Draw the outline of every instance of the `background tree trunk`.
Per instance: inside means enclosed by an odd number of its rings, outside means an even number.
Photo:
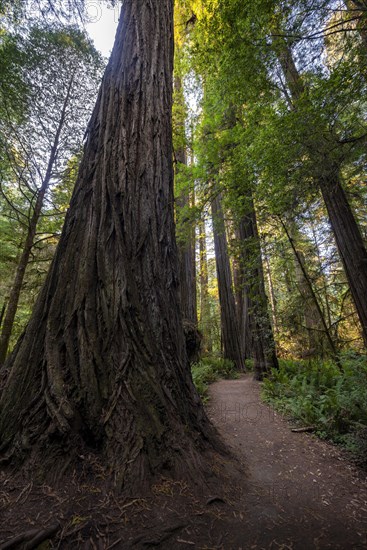
[[[211,318],[210,305],[209,290],[208,271],[207,256],[206,233],[205,222],[203,218],[199,223],[199,240],[200,262],[200,329],[203,334],[203,342],[202,347],[206,353],[212,353],[212,341]]]
[[[271,269],[269,258],[267,255],[265,258],[266,275],[268,284],[270,302],[272,317],[272,322],[275,339],[279,333],[278,321],[277,316],[277,304],[274,287]]]
[[[276,353],[272,327],[270,320],[268,308],[268,302],[265,290],[264,272],[262,262],[260,242],[257,226],[255,208],[251,199],[247,213],[243,215],[238,225],[238,229],[241,254],[240,259],[242,274],[242,278],[248,300],[249,316],[249,320],[252,343],[252,350],[254,362],[254,378],[261,381],[265,373],[269,372],[271,368],[278,368],[278,362]]]
[[[235,293],[235,297],[237,316],[241,341],[241,347],[243,351],[244,360],[252,358],[253,352],[252,346],[253,344],[250,326],[249,303],[248,296],[246,290],[247,288],[246,283],[243,279],[242,274],[241,263],[236,256],[233,261],[233,277]],[[240,243],[240,238],[238,230],[236,230],[236,241]]]
[[[0,313],[0,328],[1,328],[3,320],[7,305],[6,302],[4,302],[1,308]]]
[[[173,179],[171,122],[173,47],[173,1],[125,0],[112,54],[104,76],[96,106],[89,125],[83,160],[57,252],[25,333],[5,365],[10,372],[0,403],[0,450],[3,463],[19,464],[27,461],[30,468],[44,476],[57,476],[81,452],[98,452],[119,485],[138,487],[152,476],[167,471],[186,477],[196,469],[200,451],[207,446],[212,432],[192,382],[186,355],[178,295],[178,267],[173,218]]]
[[[180,284],[181,307],[184,320],[189,321],[193,326],[197,326],[197,310],[196,287],[195,234],[191,227],[189,239],[187,243],[179,245]]]
[[[362,334],[366,348],[367,345],[367,251],[359,228],[341,183],[337,169],[334,172],[320,179],[320,185],[322,194],[328,213],[338,249],[346,275],[362,328]]]
[[[222,341],[224,358],[233,361],[239,370],[244,370],[244,357],[241,345],[241,340],[237,318],[235,302],[233,293],[231,269],[229,260],[223,214],[219,195],[212,202],[213,229],[219,294],[221,314],[221,323]]]
[[[181,220],[184,234],[179,245],[180,284],[181,306],[183,318],[195,327],[197,326],[197,310],[196,287],[196,269],[195,246],[195,229],[192,225],[192,221],[188,219]],[[185,136],[185,120],[179,120],[182,144],[175,150],[176,172],[178,175],[183,167],[187,167],[187,158],[186,149],[184,144]],[[181,209],[184,217],[190,206],[190,194],[187,188],[180,192],[176,202],[179,210],[178,215],[180,214]],[[175,95],[178,101],[184,102],[181,78],[176,76],[174,81],[175,87]],[[183,105],[181,111],[184,112]]]
[[[337,145],[333,136],[329,133],[330,139],[319,143],[310,129],[311,137],[309,148],[311,154],[318,167],[314,176],[320,188],[330,220],[331,225],[342,262],[361,325],[364,343],[367,348],[367,251],[359,228],[354,216],[341,182],[340,175],[340,168],[332,157],[332,149]],[[292,52],[284,39],[276,40],[275,46],[280,64],[294,101],[298,101],[305,89],[302,79],[294,63]],[[329,151],[331,143],[331,154]]]
[[[310,348],[314,347],[318,344],[312,335],[314,330],[323,330],[334,358],[337,360],[337,348],[330,333],[323,311],[313,287],[312,282],[307,271],[304,256],[298,249],[294,237],[295,229],[293,228],[292,235],[283,221],[281,221],[282,226],[287,236],[296,260],[296,276],[300,292],[304,299],[304,314],[306,325],[309,333],[309,340]]]

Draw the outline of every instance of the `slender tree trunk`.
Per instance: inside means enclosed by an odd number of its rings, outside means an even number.
[[[333,340],[318,298],[314,290],[313,285],[308,273],[304,256],[302,252],[297,247],[294,236],[295,231],[293,229],[292,234],[284,222],[281,219],[281,223],[290,244],[296,260],[296,277],[298,281],[299,290],[304,300],[304,315],[306,327],[308,331],[310,352],[314,348],[315,352],[317,347],[317,340],[314,333],[321,329],[325,335],[334,358],[337,358],[337,348]]]
[[[326,313],[328,326],[331,327],[332,323],[331,312],[330,299],[328,291],[328,283],[323,266],[323,263],[317,237],[315,226],[311,217],[312,232],[313,238],[313,244],[316,250],[320,273],[322,278],[323,285],[323,289],[324,301],[326,308]],[[335,340],[338,341],[338,339]]]
[[[293,239],[289,233],[287,226],[286,226],[282,220],[281,223],[286,234],[293,251],[299,267],[303,275],[304,281],[307,285],[308,289],[308,294],[312,299],[318,313],[319,318],[323,328],[331,350],[333,354],[335,359],[337,360],[337,350],[325,320],[325,318],[309,277],[306,269],[304,261],[302,261],[302,257],[295,244]]]
[[[367,251],[359,228],[343,188],[340,177],[340,168],[334,161],[329,151],[330,143],[334,143],[332,139],[318,144],[311,136],[308,148],[318,167],[315,177],[321,191],[329,217],[333,232],[362,328],[362,334],[365,346],[367,345]],[[275,49],[285,77],[295,103],[300,99],[305,87],[294,62],[292,52],[284,40],[276,40]]]
[[[252,358],[253,353],[252,348],[252,338],[250,326],[249,301],[246,290],[247,288],[246,283],[243,279],[242,274],[241,263],[237,256],[235,259],[234,257],[233,272],[233,277],[234,285],[237,316],[241,341],[241,347],[243,351],[244,360]],[[238,230],[236,230],[236,242],[240,243],[240,238]]]
[[[278,321],[277,316],[277,302],[274,287],[269,258],[266,255],[265,259],[266,273],[269,291],[270,302],[272,317],[272,322],[275,339],[279,333]]]
[[[67,110],[71,97],[71,93],[74,80],[74,74],[70,79],[58,125],[54,138],[53,144],[51,148],[49,160],[44,179],[38,192],[32,216],[29,222],[26,238],[23,247],[17,267],[14,280],[10,291],[8,303],[1,334],[0,339],[0,368],[2,367],[6,358],[18,306],[21,292],[26,271],[33,246],[38,223],[42,211],[45,195],[50,185],[52,174],[57,158],[60,136],[65,123]]]
[[[252,347],[254,362],[254,373],[255,379],[260,380],[269,372],[271,368],[278,368],[278,362],[276,354],[274,338],[268,310],[268,302],[265,290],[264,272],[262,262],[260,241],[257,227],[257,223],[255,210],[252,199],[246,214],[243,215],[238,225],[239,236],[241,245],[241,259],[242,275],[249,303],[249,311],[250,327],[252,338]]]
[[[315,304],[315,298],[319,303],[310,278],[306,279],[304,273],[307,273],[305,255],[298,249],[298,254],[295,258],[295,273],[299,292],[302,299],[302,311],[301,313],[304,323],[302,328],[305,328],[307,336],[307,342],[303,351],[303,355],[309,357],[316,356],[323,357],[324,353],[323,341],[325,336],[323,326],[328,326],[320,304],[320,306],[323,316],[324,324],[320,319],[319,310]],[[311,293],[310,286],[313,288]]]
[[[0,401],[0,450],[2,462],[14,466],[24,463],[43,477],[56,477],[81,454],[97,453],[119,486],[135,490],[155,476],[167,472],[186,478],[202,471],[201,452],[215,439],[193,384],[186,355],[178,292],[178,260],[174,234],[172,140],[171,123],[173,48],[173,0],[124,0],[115,43],[88,129],[87,139],[77,181],[57,251],[26,331],[5,365],[10,373]]]
[[[190,231],[189,243],[180,247],[179,251],[180,269],[181,308],[184,320],[186,320],[195,327],[197,327],[197,308],[196,285],[195,236],[194,230]]]
[[[0,329],[1,327],[3,322],[4,316],[6,309],[7,305],[5,301],[1,309],[0,314]]]
[[[233,361],[239,370],[244,370],[244,356],[241,347],[241,339],[237,319],[235,301],[233,293],[231,268],[229,260],[223,213],[219,196],[212,201],[213,229],[217,271],[218,284],[221,315],[221,321],[222,341],[224,358]]]
[[[179,247],[180,285],[181,307],[184,320],[195,328],[198,322],[197,315],[196,280],[195,236],[195,229],[192,225],[192,221],[188,219],[182,221],[190,207],[190,192],[185,188],[180,194],[176,202],[179,211],[178,215],[181,219],[181,225],[184,234],[180,240]],[[179,121],[182,136],[180,140],[182,142],[175,152],[176,170],[178,176],[183,168],[187,166],[187,158],[186,149],[184,144],[185,132],[185,120]],[[174,80],[175,88],[175,94],[177,101],[184,102],[181,80],[177,75]]]
[[[207,255],[206,234],[205,222],[203,218],[199,223],[199,240],[200,262],[200,329],[203,334],[203,348],[205,352],[210,353],[212,352],[212,340],[211,317],[210,307],[209,290],[208,272]]]

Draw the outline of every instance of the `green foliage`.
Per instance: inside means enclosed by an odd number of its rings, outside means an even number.
[[[350,352],[342,355],[341,360],[342,371],[334,363],[317,361],[307,362],[281,360],[279,371],[273,371],[270,377],[264,380],[262,393],[264,400],[274,405],[277,409],[302,425],[310,425],[315,426],[317,435],[321,437],[343,445],[362,457],[367,449],[367,357]]]
[[[86,125],[94,103],[103,65],[102,59],[85,33],[74,26],[38,23],[20,32],[0,31],[0,49],[2,54],[0,66],[0,270],[2,277],[0,284],[0,307],[7,303],[13,283],[16,266],[23,248],[41,189],[45,191],[41,215],[38,220],[31,253],[24,280],[12,336],[12,346],[27,322],[40,287],[44,280],[50,262],[54,254],[76,177]]]
[[[324,330],[314,312],[315,306],[302,288],[303,282],[297,272],[294,255],[282,232],[279,219],[296,224],[299,229],[296,245],[304,255],[307,272],[330,333],[337,345],[343,350],[351,346],[361,350],[362,343],[354,306],[350,297],[319,189],[321,180],[335,170],[339,175],[366,236],[367,219],[365,214],[366,194],[365,178],[366,170],[366,55],[361,55],[361,41],[356,29],[338,33],[329,29],[335,22],[349,17],[346,9],[337,10],[334,3],[325,1],[274,2],[258,0],[204,0],[191,38],[190,48],[193,67],[201,75],[203,88],[202,111],[196,133],[194,152],[198,162],[196,198],[205,206],[216,191],[222,191],[225,209],[236,219],[246,211],[248,198],[254,201],[257,217],[274,289],[273,313],[278,319],[277,327],[278,347],[285,356],[301,356],[308,350],[316,356],[325,356],[328,352]],[[294,98],[280,61],[284,45],[291,53],[302,89],[298,97]]]
[[[67,21],[74,19],[84,21],[86,16],[85,8],[88,3],[83,0],[0,0],[0,15],[4,15],[15,21],[13,23],[26,22],[38,16],[50,20],[59,20],[63,19]],[[110,3],[113,4],[112,0]]]
[[[192,365],[192,375],[195,386],[204,403],[208,400],[208,385],[221,378],[228,378],[233,379],[238,377],[238,373],[234,364],[230,361],[226,359],[211,357],[206,357],[199,362]]]

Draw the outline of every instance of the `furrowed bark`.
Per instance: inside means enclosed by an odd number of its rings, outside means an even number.
[[[233,259],[233,278],[235,293],[235,299],[237,316],[241,341],[241,348],[242,348],[245,360],[252,358],[252,337],[250,327],[249,302],[246,290],[246,286],[243,280],[242,274],[241,264],[237,257]],[[236,238],[237,242],[240,242],[239,232],[236,230]]]
[[[209,289],[208,270],[207,255],[206,234],[205,221],[203,218],[199,223],[199,239],[200,261],[200,329],[203,335],[203,347],[205,352],[210,353],[212,352],[212,336],[211,321],[210,306]]]
[[[270,302],[272,317],[272,323],[275,339],[279,333],[279,329],[277,319],[277,304],[274,287],[273,280],[270,263],[268,256],[266,256],[265,260],[266,274],[268,285]]]
[[[241,340],[237,318],[234,295],[232,285],[232,278],[227,247],[227,242],[224,224],[224,221],[220,198],[216,197],[212,202],[213,228],[219,295],[221,314],[221,325],[223,352],[224,358],[233,361],[239,370],[244,370],[244,355],[241,346]]]
[[[119,486],[136,490],[153,476],[168,472],[185,478],[200,472],[201,453],[216,440],[193,385],[187,359],[178,296],[178,260],[174,234],[172,142],[171,122],[173,47],[173,0],[124,0],[115,43],[88,129],[86,143],[77,181],[57,251],[26,331],[5,366],[10,372],[0,403],[0,454],[2,462],[15,466],[23,465],[43,477],[57,477],[69,465],[75,464],[79,454],[97,453]]]
[[[252,353],[254,361],[254,375],[255,379],[260,380],[273,368],[278,368],[278,364],[273,333],[268,308],[268,302],[265,290],[264,272],[262,262],[260,242],[257,226],[256,214],[253,202],[251,199],[247,211],[241,218],[238,224],[238,231],[240,246],[240,259],[242,284],[243,284],[248,301],[248,309],[249,321],[252,345]]]
[[[182,314],[184,319],[196,328],[197,326],[196,276],[195,247],[195,230],[190,220],[182,220],[184,235],[179,243],[180,288]],[[181,169],[187,166],[187,156],[184,144],[181,144],[179,148],[175,151],[176,169],[176,173],[179,174]],[[177,207],[183,211],[185,217],[185,210],[190,209],[190,194],[188,190],[184,190],[179,195],[177,199]],[[174,80],[175,90],[177,101],[184,102],[181,78],[176,76]],[[179,120],[181,136],[184,143],[185,133],[185,120]],[[184,105],[181,110],[184,111]],[[181,217],[183,215],[178,212]]]
[[[362,328],[362,334],[365,346],[367,346],[367,251],[359,228],[341,183],[339,174],[337,168],[336,170],[320,178],[320,186],[322,194],[328,213],[337,246],[344,268],[353,299]]]

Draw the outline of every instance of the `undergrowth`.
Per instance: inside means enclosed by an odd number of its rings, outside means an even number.
[[[279,371],[273,370],[270,376],[264,380],[262,391],[263,399],[271,404],[278,410],[300,424],[306,426],[310,425],[314,426],[316,435],[320,437],[342,445],[356,455],[360,463],[367,467],[367,357],[349,353],[341,357],[341,370],[331,362],[324,362],[318,361],[308,362],[281,360]]]
[[[198,362],[192,365],[191,370],[194,383],[199,394],[204,402],[208,402],[208,388],[210,384],[221,378],[231,378],[233,379],[238,377],[238,372],[233,362],[226,359],[211,357],[205,357]]]

